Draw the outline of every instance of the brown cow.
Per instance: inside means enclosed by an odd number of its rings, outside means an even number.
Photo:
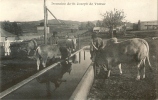
[[[62,79],[64,74],[67,72],[70,74],[71,70],[72,70],[72,66],[70,65],[73,65],[69,62],[70,63],[66,63],[65,61],[63,62],[59,65],[55,67],[55,68],[50,70],[37,78],[37,81],[41,83],[45,83],[49,81],[53,82],[54,83],[56,88],[59,87],[59,86],[61,82],[63,82],[67,81]]]
[[[37,43],[36,40],[32,39],[34,40],[29,40],[31,41],[27,42],[22,43],[22,44],[18,50],[18,51],[21,50],[26,51],[28,56],[33,49],[35,51],[37,47]]]
[[[66,40],[66,47],[72,51],[70,52],[74,52],[76,49],[77,44],[76,43],[76,38],[72,37],[72,38]]]
[[[70,50],[65,47],[59,47],[59,46],[55,44],[53,45],[41,45],[37,47],[35,54],[35,56],[37,60],[37,70],[39,70],[40,62],[41,60],[42,62],[43,67],[47,67],[46,66],[47,59],[51,59],[60,58],[60,57],[64,59],[65,58],[70,56],[71,54]],[[67,53],[62,53],[65,52]]]
[[[143,39],[137,38],[129,39],[125,41],[119,42],[117,42],[117,38],[113,38],[109,40],[108,40],[106,45],[103,50],[101,50],[96,54],[95,61],[98,64],[106,64],[108,71],[108,77],[110,77],[110,73],[112,65],[113,66],[119,66],[120,72],[122,75],[121,65],[122,63],[131,64],[136,64],[138,70],[137,77],[137,78],[135,79],[140,80],[140,71],[142,68],[144,69],[143,78],[145,78],[145,60],[147,59],[150,69],[152,69],[151,66],[149,59],[149,46],[147,42]],[[143,65],[142,67],[140,66]]]

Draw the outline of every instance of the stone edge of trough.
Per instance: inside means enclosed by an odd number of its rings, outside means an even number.
[[[87,100],[87,95],[88,95],[90,90],[93,83],[94,77],[94,73],[93,64],[91,63],[88,68],[81,80],[77,86],[75,90],[72,94],[69,100]]]

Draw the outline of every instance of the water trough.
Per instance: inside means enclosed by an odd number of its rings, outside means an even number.
[[[55,90],[54,91],[55,87],[54,84],[50,82],[50,96],[47,96],[47,92],[46,83],[39,83],[36,78],[47,73],[53,73],[55,67],[58,67],[60,62],[58,62],[44,69],[32,76],[19,83],[12,87],[8,89],[1,93],[0,92],[0,97],[2,100],[6,100],[10,99],[14,100],[19,99],[44,99],[65,100],[82,100],[86,99],[88,93],[93,82],[94,76],[93,68],[91,63],[89,51],[83,49],[88,47],[84,47],[84,48],[78,51],[71,55],[76,55],[78,63],[72,63],[72,70],[70,74],[70,76],[68,73],[64,73],[62,80],[63,79],[67,81],[65,82],[64,82]]]

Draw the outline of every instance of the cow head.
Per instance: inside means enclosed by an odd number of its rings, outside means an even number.
[[[71,56],[71,50],[69,48],[63,47],[58,48],[60,49],[61,54],[61,58],[64,59],[70,56]]]
[[[117,38],[113,37],[115,38],[112,38],[107,41],[106,46],[110,46],[115,43],[118,43]]]
[[[22,43],[18,50],[19,52],[21,50],[27,52],[28,56],[30,52],[30,51],[35,50],[37,46],[37,42],[34,40],[30,40],[32,41]]]
[[[19,51],[17,52],[23,51],[27,52],[27,47],[28,47],[27,43],[22,43],[18,49],[17,51]]]

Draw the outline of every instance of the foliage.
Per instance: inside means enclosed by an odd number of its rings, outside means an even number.
[[[3,21],[5,22],[1,22],[1,26],[4,30],[9,32],[18,36],[21,35],[22,31],[21,26],[17,24],[19,23],[15,22]]]
[[[101,21],[98,20],[96,24],[96,27],[101,27],[102,25]]]
[[[138,22],[138,30],[140,31],[141,30],[140,19]],[[147,26],[147,28],[148,28],[148,27]]]
[[[86,27],[86,23],[82,22],[81,23],[79,26],[79,29],[82,30],[88,29]]]
[[[86,25],[86,26],[89,32],[90,30],[92,32],[94,27],[96,26],[91,22],[89,20]]]
[[[44,26],[44,22],[42,22],[41,21],[40,26]]]
[[[114,9],[114,11],[108,11],[110,12],[106,11],[107,12],[102,15],[104,17],[103,20],[103,26],[108,27],[113,38],[113,29],[117,27],[118,26],[122,25],[124,22],[123,21],[125,18],[124,12],[125,11],[121,10]]]

